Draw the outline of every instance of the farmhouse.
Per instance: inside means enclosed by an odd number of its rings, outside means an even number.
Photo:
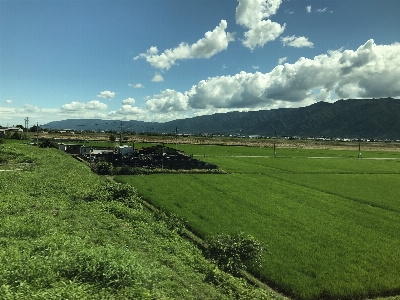
[[[24,131],[22,128],[18,127],[1,127],[0,125],[0,138],[5,138],[7,134],[7,132],[12,133],[18,132],[21,133]]]
[[[16,132],[23,132],[23,129],[19,127],[9,127],[5,129],[7,130],[5,131]]]

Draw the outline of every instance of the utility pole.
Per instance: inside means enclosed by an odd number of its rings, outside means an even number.
[[[38,123],[37,121],[36,134],[36,142],[37,146],[39,146],[38,141]]]
[[[175,132],[176,146],[176,150],[178,150],[177,144],[178,134],[178,130],[177,126]]]
[[[162,152],[162,156],[161,161],[162,165],[162,169],[163,171],[163,166],[164,152],[165,151],[164,146],[164,141],[162,144],[162,150],[163,148]]]
[[[359,146],[358,149],[358,158],[361,158],[361,140],[359,137],[358,142],[359,142],[358,145]]]
[[[122,130],[123,124],[121,119],[120,124],[120,146],[122,146]]]
[[[25,122],[26,134],[26,139],[28,139],[28,133],[29,123],[29,119],[27,116],[25,120],[24,118]]]

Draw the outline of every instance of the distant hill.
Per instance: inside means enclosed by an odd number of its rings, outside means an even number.
[[[232,112],[201,116],[185,119],[176,120],[164,123],[156,123],[137,121],[123,121],[123,129],[138,132],[174,132],[177,126],[179,133],[206,133],[275,136],[275,130],[279,136],[290,136],[315,137],[319,136],[336,137],[387,139],[400,139],[400,100],[389,98],[379,99],[358,99],[340,100],[333,103],[319,102],[307,107],[297,108],[283,108],[279,109],[244,112]],[[46,128],[84,130],[114,130],[119,131],[120,121],[108,120],[80,119],[72,119],[61,121],[54,121],[42,126]]]

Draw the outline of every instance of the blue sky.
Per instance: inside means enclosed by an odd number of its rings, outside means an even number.
[[[400,1],[396,0],[285,0],[139,0],[135,1],[61,0],[0,0],[0,126],[24,124],[24,118],[29,117],[31,123],[45,124],[50,121],[77,118],[95,118],[121,120],[165,121],[219,112],[256,110],[306,106],[319,101],[333,102],[339,99],[358,98],[400,97]]]

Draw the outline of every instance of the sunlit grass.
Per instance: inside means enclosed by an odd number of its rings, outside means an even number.
[[[18,163],[27,159],[32,160],[33,169],[0,173],[0,299],[200,299],[224,299],[229,299],[243,294],[243,299],[271,299],[279,296],[250,287],[244,280],[236,279],[225,273],[219,276],[219,286],[208,279],[215,266],[205,260],[200,250],[173,231],[169,230],[165,223],[157,220],[139,204],[134,205],[129,201],[138,201],[136,193],[127,201],[112,194],[104,196],[106,180],[91,172],[88,167],[56,149],[43,149],[21,144],[0,145],[0,157],[7,158],[9,164]]]
[[[157,206],[161,206],[183,217],[194,231],[204,237],[222,233],[234,233],[242,231],[253,235],[269,247],[271,254],[265,256],[263,268],[254,271],[260,277],[292,295],[304,299],[325,297],[336,298],[362,298],[393,293],[400,289],[400,258],[398,254],[400,247],[400,215],[398,198],[400,187],[397,183],[400,172],[397,160],[374,160],[346,158],[336,153],[336,158],[321,158],[289,157],[285,158],[229,157],[215,151],[206,160],[218,165],[230,174],[221,175],[182,175],[120,176],[116,180],[134,185],[142,195]],[[247,154],[259,154],[259,149]],[[233,152],[238,153],[238,147],[233,147]]]

